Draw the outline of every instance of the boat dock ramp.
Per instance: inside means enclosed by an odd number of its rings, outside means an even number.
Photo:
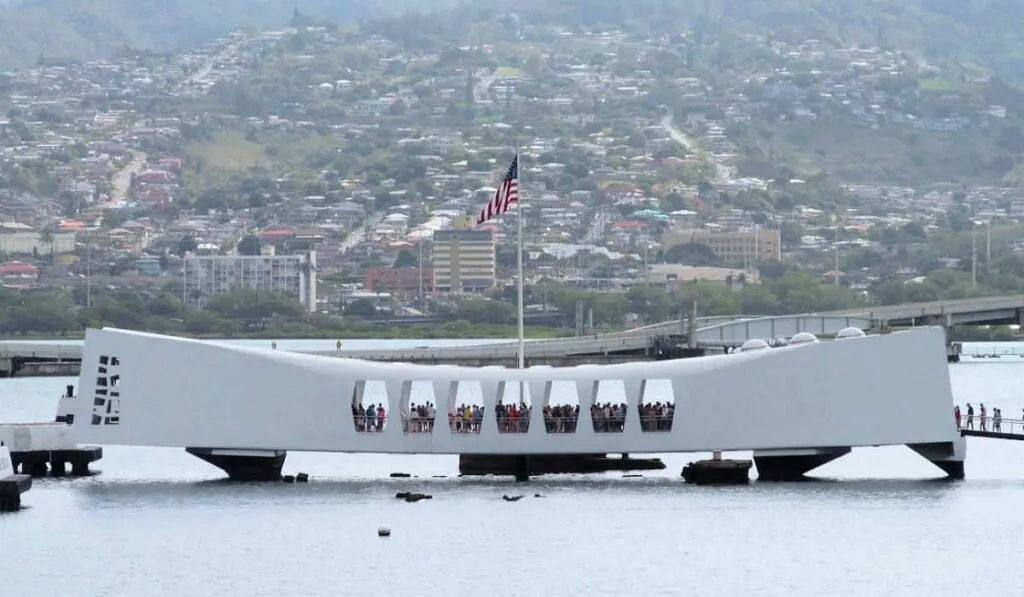
[[[961,353],[961,357],[966,357],[970,360],[1004,360],[1010,362],[1017,362],[1024,358],[1024,345],[1016,345],[1004,346],[995,344],[989,345],[964,347]]]

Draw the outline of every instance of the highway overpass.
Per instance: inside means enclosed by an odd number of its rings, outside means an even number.
[[[695,342],[698,347],[717,348],[737,346],[752,338],[772,339],[789,337],[800,331],[829,335],[847,327],[866,329],[885,324],[894,327],[920,325],[980,325],[1020,323],[1024,317],[1024,295],[1006,296],[869,307],[813,314],[768,317],[752,315],[722,316],[698,318]],[[686,322],[674,320],[625,331],[600,335],[527,341],[526,358],[550,364],[581,364],[589,361],[567,358],[592,356],[599,360],[613,358],[631,359],[654,358],[651,353],[661,346],[686,344]],[[430,347],[397,350],[321,351],[311,353],[327,356],[403,362],[507,365],[514,361],[517,349],[515,342],[440,348]],[[34,369],[36,375],[69,374],[66,364],[81,361],[81,342],[0,342],[0,377]]]
[[[849,316],[866,317],[893,327],[899,327],[919,325],[941,325],[945,327],[956,325],[1007,325],[1024,323],[1024,295],[945,300],[916,303],[869,307],[822,313],[822,315]]]

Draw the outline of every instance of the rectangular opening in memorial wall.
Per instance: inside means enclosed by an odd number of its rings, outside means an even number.
[[[94,403],[91,420],[91,425],[120,425],[120,392],[119,383],[121,377],[119,371],[120,359],[115,356],[101,355],[98,359],[96,385],[94,396]]]
[[[664,432],[671,431],[674,417],[675,405],[674,390],[670,379],[647,379],[644,383],[639,406],[641,429],[645,432]]]
[[[620,433],[624,431],[626,418],[629,407],[629,403],[623,380],[601,380],[597,382],[591,413],[594,431],[600,433]]]
[[[406,382],[407,386],[403,386],[403,395],[407,391],[408,395],[403,397],[401,408],[403,419],[403,430],[407,433],[419,434],[424,433],[432,433],[437,413],[437,404],[432,381],[415,380],[410,382]]]
[[[528,384],[515,381],[506,381],[499,389],[495,411],[495,415],[499,433],[528,433],[532,409],[532,402]]]
[[[545,406],[543,408],[546,433],[575,433],[577,426],[580,409],[579,399],[576,382],[567,380],[551,381]]]
[[[477,381],[458,381],[454,391],[450,396],[447,410],[450,427],[453,433],[468,434],[480,433],[484,414],[484,405],[482,385]]]
[[[358,432],[374,433],[384,431],[388,421],[388,399],[385,382],[381,380],[357,380],[352,394],[352,412],[355,429]]]

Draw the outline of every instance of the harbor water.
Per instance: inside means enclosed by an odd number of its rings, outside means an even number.
[[[25,510],[0,517],[0,592],[17,597],[168,596],[475,596],[769,595],[984,596],[1016,592],[1020,528],[1014,521],[1024,497],[1024,442],[969,438],[966,482],[941,482],[939,471],[905,447],[860,449],[816,471],[822,482],[717,488],[686,486],[678,476],[683,464],[708,454],[664,455],[668,469],[629,479],[617,473],[585,477],[542,477],[523,485],[501,480],[457,479],[457,457],[309,454],[289,453],[285,473],[309,472],[310,484],[232,484],[221,481],[221,472],[178,449],[107,447],[95,477],[80,479],[39,479],[24,498]],[[1006,418],[1021,417],[1024,358],[949,366],[957,401],[1001,407]],[[75,377],[0,380],[0,422],[51,421],[59,394]],[[434,499],[413,504],[393,499],[396,490],[432,493]],[[281,341],[278,348],[333,349],[333,342],[293,344]],[[419,478],[388,479],[391,472],[409,472]],[[503,502],[502,494],[526,494],[519,502]],[[392,529],[389,539],[376,536],[381,525]],[[367,341],[358,348],[387,345]]]

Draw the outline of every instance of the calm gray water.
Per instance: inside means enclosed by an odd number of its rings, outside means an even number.
[[[285,472],[309,472],[310,485],[238,485],[219,482],[219,471],[175,449],[108,447],[97,477],[73,480],[37,480],[21,512],[0,517],[0,594],[21,597],[108,596],[352,596],[605,595],[917,595],[984,596],[1017,593],[1021,523],[1014,523],[1024,500],[1024,443],[969,439],[966,482],[936,482],[937,470],[904,447],[859,450],[818,470],[822,483],[699,488],[683,485],[678,472],[695,454],[665,456],[668,470],[639,479],[612,474],[587,478],[549,477],[520,486],[508,482],[458,480],[455,457],[289,454]],[[1021,361],[953,365],[950,370],[958,401],[986,402],[1016,417],[1024,406],[1020,388],[1024,365]],[[0,380],[0,421],[50,420],[63,387],[75,378]],[[395,501],[393,493],[402,489],[427,490],[435,499],[414,504]],[[514,504],[500,501],[503,493],[527,493],[532,496]],[[387,480],[393,470],[421,475],[419,479]],[[375,536],[381,524],[394,530],[389,540]]]

